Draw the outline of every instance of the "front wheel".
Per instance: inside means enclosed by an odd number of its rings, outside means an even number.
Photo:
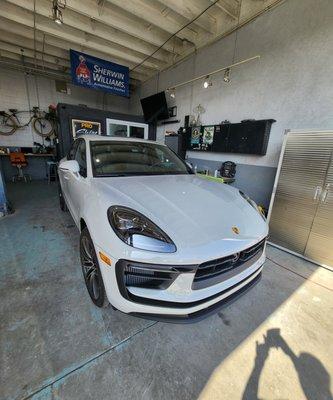
[[[91,299],[96,306],[101,307],[105,307],[109,305],[105,290],[104,284],[99,266],[97,257],[93,243],[87,228],[84,228],[81,233],[80,240],[80,253],[82,269],[87,289]]]

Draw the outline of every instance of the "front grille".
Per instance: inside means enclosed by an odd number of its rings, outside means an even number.
[[[199,282],[208,279],[215,278],[225,273],[230,270],[234,269],[243,265],[253,259],[253,262],[260,257],[263,251],[265,244],[265,239],[264,239],[253,246],[238,253],[233,254],[229,256],[209,261],[199,265],[195,275],[193,283]]]

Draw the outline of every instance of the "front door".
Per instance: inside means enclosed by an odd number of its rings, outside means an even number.
[[[87,192],[87,170],[86,147],[86,143],[84,139],[77,139],[78,144],[74,156],[74,160],[76,160],[80,166],[80,170],[77,175],[70,173],[70,178],[67,182],[67,189],[71,202],[70,206],[72,206],[70,210],[73,218],[77,225],[79,224],[80,209],[83,199]]]

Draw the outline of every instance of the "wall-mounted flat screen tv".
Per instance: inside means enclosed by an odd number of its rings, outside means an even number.
[[[167,104],[166,99],[165,92],[163,91],[148,97],[141,99],[141,104],[143,111],[144,117],[147,122],[152,122],[158,120],[169,119],[169,113]]]

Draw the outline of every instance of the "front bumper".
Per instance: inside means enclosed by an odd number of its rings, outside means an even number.
[[[265,247],[255,260],[254,258],[246,263],[223,274],[219,282],[206,287],[196,287],[194,282],[197,266],[184,266],[180,273],[165,287],[157,288],[126,286],[122,277],[124,260],[118,260],[112,267],[101,264],[101,269],[108,299],[113,306],[123,312],[150,319],[178,322],[195,321],[215,312],[220,308],[233,301],[257,283],[260,278],[263,264],[265,260]],[[162,269],[167,266],[159,265]],[[133,262],[132,264],[142,264]]]
[[[149,314],[133,312],[130,313],[131,315],[143,318],[147,318],[153,320],[165,322],[180,323],[192,323],[197,322],[211,315],[215,314],[223,308],[231,304],[257,284],[260,280],[262,275],[260,268],[260,271],[253,279],[249,281],[243,286],[238,287],[233,293],[229,294],[225,297],[209,306],[198,311],[191,313],[182,315],[166,314]]]

